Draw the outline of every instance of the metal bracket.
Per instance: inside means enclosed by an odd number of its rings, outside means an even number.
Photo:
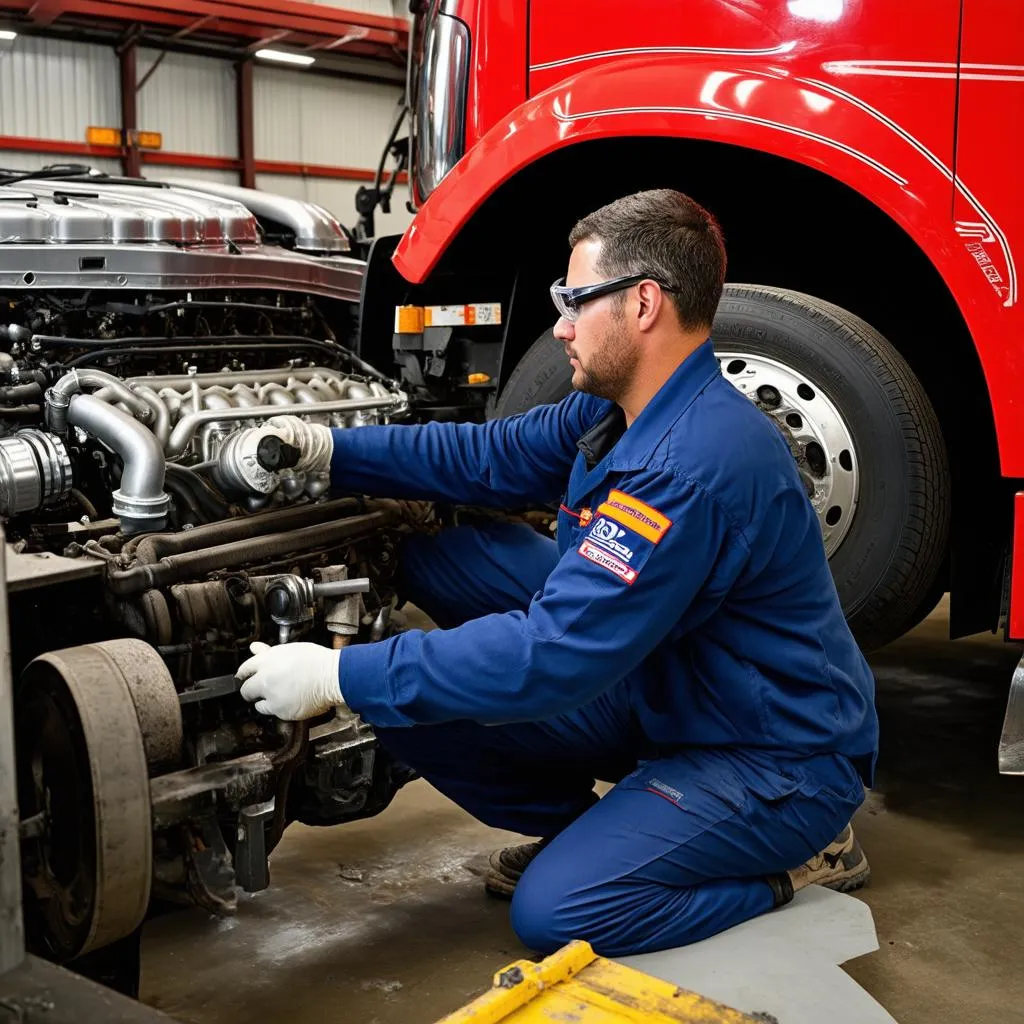
[[[183,705],[209,699],[226,696],[238,692],[242,683],[233,675],[225,675],[197,680],[192,687],[179,693],[179,703]]]
[[[234,862],[236,879],[245,892],[254,892],[266,889],[269,885],[269,869],[267,858],[264,823],[272,818],[275,810],[275,800],[272,796],[269,800],[244,807],[240,812]]]

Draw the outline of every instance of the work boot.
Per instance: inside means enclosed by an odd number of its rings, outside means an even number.
[[[818,884],[835,891],[850,892],[861,888],[869,881],[871,872],[866,856],[853,833],[852,826],[848,825],[833,842],[821,852],[799,867],[780,875],[769,876],[767,880],[774,893],[776,908],[792,900],[794,893],[811,884]]]
[[[485,878],[485,889],[491,895],[501,899],[511,899],[518,881],[528,866],[547,844],[550,840],[542,840],[534,842],[507,847],[491,854],[489,860],[489,869]]]

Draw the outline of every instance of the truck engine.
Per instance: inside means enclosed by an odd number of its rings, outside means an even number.
[[[420,528],[431,512],[425,506],[329,493],[329,482],[290,471],[286,450],[259,451],[260,463],[279,471],[280,487],[255,496],[213,465],[225,446],[236,445],[243,429],[285,412],[346,430],[393,420],[408,408],[403,391],[344,347],[355,325],[362,271],[339,224],[319,207],[254,192],[109,179],[72,168],[67,174],[0,178],[0,373],[0,514],[4,518],[26,931],[35,952],[67,962],[136,931],[154,900],[195,903],[219,915],[233,911],[239,893],[269,885],[268,857],[290,821],[330,825],[374,814],[385,807],[406,776],[377,746],[371,730],[346,710],[303,724],[258,716],[240,697],[234,673],[255,639],[277,644],[300,636],[336,647],[383,638],[394,629],[396,544],[404,531]]]

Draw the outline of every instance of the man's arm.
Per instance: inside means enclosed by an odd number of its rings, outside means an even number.
[[[497,507],[558,500],[577,452],[575,441],[609,408],[609,403],[576,392],[557,405],[541,406],[519,416],[476,424],[435,423],[333,430],[332,487],[382,497],[425,499]]]
[[[583,542],[567,551],[528,611],[486,616],[449,630],[411,631],[377,644],[353,646],[343,651],[339,665],[340,694],[349,706],[372,725],[393,727],[470,718],[486,724],[543,718],[581,706],[634,669],[678,622],[701,589],[709,585],[724,595],[750,556],[745,541],[714,498],[695,482],[663,473],[644,472],[623,483],[597,511]]]

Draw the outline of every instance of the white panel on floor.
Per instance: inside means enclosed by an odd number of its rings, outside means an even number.
[[[84,142],[87,126],[120,126],[119,72],[117,59],[112,47],[34,37],[18,36],[10,50],[0,51],[0,135],[6,135]]]
[[[813,885],[799,893],[791,904],[687,947],[621,959],[624,964],[750,1014],[765,1014],[787,1024],[896,1024],[894,1018],[840,968],[840,964],[879,949],[871,909],[860,900]]]
[[[316,203],[329,211],[347,227],[353,228],[357,219],[354,202],[357,188],[366,183],[336,179],[283,175],[257,174],[256,185],[260,189]],[[386,216],[378,210],[376,217],[376,235],[399,234],[403,232],[413,217],[405,208],[405,202],[409,199],[407,186],[398,186],[392,199],[392,212]]]
[[[138,125],[141,130],[162,132],[164,151],[217,156],[236,157],[238,153],[237,109],[234,64],[228,61],[177,53],[168,53],[138,93]],[[159,51],[144,49],[138,55],[138,76],[140,81],[160,55]]]

